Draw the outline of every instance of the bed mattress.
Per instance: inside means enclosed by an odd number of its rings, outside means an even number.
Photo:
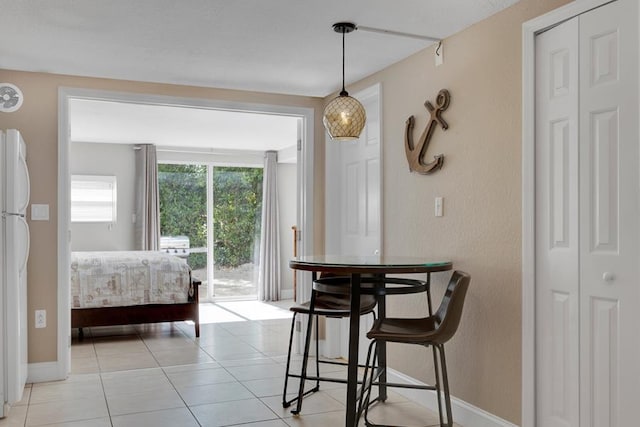
[[[142,251],[116,251],[112,252],[71,252],[71,300],[72,308],[87,308],[124,306],[154,304],[171,304],[188,302],[193,289],[190,282],[190,269],[185,260],[162,252]]]

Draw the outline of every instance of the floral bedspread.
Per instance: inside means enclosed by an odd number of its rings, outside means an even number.
[[[84,308],[107,307],[152,304],[170,304],[187,302],[191,291],[190,276],[190,269],[185,260],[165,253],[148,251],[117,251],[113,252],[71,252],[71,300],[72,308]]]

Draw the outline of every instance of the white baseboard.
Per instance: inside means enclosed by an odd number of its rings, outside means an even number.
[[[281,291],[281,300],[293,299],[293,289],[284,289],[282,290]]]
[[[63,369],[60,363],[56,362],[45,362],[41,363],[32,363],[28,364],[28,370],[27,383],[36,383],[52,381],[63,380],[67,378],[67,373],[62,373]]]
[[[465,427],[515,427],[517,426],[490,413],[452,396],[451,402],[453,417],[455,423]],[[437,400],[434,393],[420,390],[399,388],[394,388],[393,391],[420,405],[421,405],[436,413],[438,412]],[[423,383],[392,369],[388,369],[388,381],[393,382],[420,385],[425,385]]]

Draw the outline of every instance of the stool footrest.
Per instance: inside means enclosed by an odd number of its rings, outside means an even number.
[[[399,383],[379,382],[375,381],[371,384],[374,386],[378,386],[383,385],[388,387],[399,388],[406,388],[424,390],[429,390],[433,391],[437,390],[435,386],[425,385],[414,385]]]
[[[298,401],[299,397],[297,395],[296,397],[288,401],[283,401],[282,406],[283,404],[283,408],[287,408],[293,404],[294,403]],[[319,391],[319,385],[315,387],[306,391],[303,393],[303,397]],[[297,412],[292,411],[291,412],[295,414]]]
[[[347,379],[335,378],[330,377],[314,376],[310,376],[308,375],[304,378],[308,381],[319,381],[348,384],[347,383]],[[289,377],[301,379],[302,377],[301,375],[297,374],[289,374]],[[359,380],[357,383],[362,385],[362,381]]]

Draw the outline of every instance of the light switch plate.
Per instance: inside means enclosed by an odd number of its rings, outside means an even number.
[[[435,200],[435,216],[438,217],[442,217],[443,215],[443,198],[441,197],[436,197]]]
[[[49,221],[49,204],[31,204],[31,221]]]

